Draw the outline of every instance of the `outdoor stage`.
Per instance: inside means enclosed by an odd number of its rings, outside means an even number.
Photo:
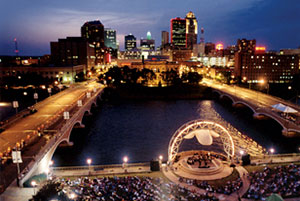
[[[174,162],[170,169],[176,176],[189,179],[204,180],[214,180],[223,178],[228,176],[232,174],[233,168],[230,167],[230,165],[224,156],[222,155],[211,152],[195,150],[189,151],[181,152],[177,154],[177,158]]]

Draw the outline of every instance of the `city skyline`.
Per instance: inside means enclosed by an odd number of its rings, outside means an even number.
[[[62,3],[57,1],[47,2],[34,1],[30,4],[21,1],[9,2],[3,2],[1,7],[3,16],[0,21],[0,26],[5,28],[0,30],[0,55],[14,55],[14,38],[18,38],[19,55],[41,55],[50,53],[50,41],[54,41],[60,38],[64,38],[68,36],[80,36],[80,27],[87,21],[95,20],[99,19],[106,28],[111,28],[117,30],[117,39],[119,40],[120,48],[124,50],[124,36],[130,33],[136,36],[138,41],[141,37],[146,38],[147,31],[151,32],[153,37],[156,41],[156,45],[161,44],[161,31],[166,31],[170,32],[170,19],[177,17],[184,17],[190,11],[194,12],[198,21],[199,29],[204,26],[205,32],[205,42],[223,42],[225,46],[235,44],[238,38],[256,39],[258,45],[266,46],[268,50],[277,50],[285,48],[296,48],[300,46],[300,28],[298,24],[300,4],[297,0],[289,0],[287,3],[279,0],[253,0],[245,2],[234,0],[225,1],[221,0],[210,2],[207,0],[198,1],[194,0],[189,0],[185,2],[167,0],[163,2],[153,1],[151,5],[146,1],[141,2],[136,0],[128,2],[116,0],[108,2],[100,0],[92,0],[88,5],[81,2],[65,1]]]

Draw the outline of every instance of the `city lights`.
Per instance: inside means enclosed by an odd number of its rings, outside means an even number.
[[[216,49],[219,50],[219,51],[224,49],[224,45],[222,43],[218,43],[216,46]]]
[[[258,46],[254,49],[257,51],[265,51],[266,49],[266,47],[260,46],[262,47]]]
[[[0,42],[1,49],[0,62],[0,104],[0,157],[1,165],[0,191],[1,197],[10,196],[12,200],[105,200],[257,200],[299,200],[300,145],[298,137],[300,133],[300,54],[299,37],[300,1],[252,1],[240,3],[233,2],[163,1],[157,2],[120,0],[100,2],[96,0],[89,2],[55,1],[51,5],[34,2],[30,4],[7,1],[3,7],[3,12]],[[92,18],[97,14],[100,19]]]

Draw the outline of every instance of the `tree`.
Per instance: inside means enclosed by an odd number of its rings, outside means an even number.
[[[186,74],[185,72],[182,76],[182,80],[184,81],[188,81],[190,83],[194,84],[198,84],[203,78],[203,76],[196,72],[189,72]]]
[[[61,184],[57,182],[50,182],[48,183],[42,187],[40,191],[35,195],[33,197],[31,200],[34,201],[49,201],[55,199],[63,201],[71,201],[67,196],[62,190]]]

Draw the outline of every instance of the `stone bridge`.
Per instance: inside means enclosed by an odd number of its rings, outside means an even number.
[[[79,97],[79,99],[74,101],[74,102],[69,108],[70,119],[65,120],[61,114],[62,118],[58,120],[58,126],[56,126],[55,135],[54,133],[48,141],[35,156],[33,161],[30,162],[26,169],[30,171],[23,170],[22,175],[23,175],[19,183],[22,187],[25,182],[34,175],[45,173],[49,170],[49,165],[53,155],[58,146],[63,143],[72,144],[70,141],[71,131],[72,133],[73,128],[84,127],[82,123],[83,119],[85,115],[91,115],[91,108],[97,106],[97,100],[101,100],[101,95],[103,91],[103,87],[99,89],[95,89],[89,92],[89,95],[85,94]],[[82,106],[78,106],[78,100],[82,100]]]
[[[243,105],[247,107],[253,111],[253,117],[257,119],[263,119],[270,118],[274,120],[281,125],[282,129],[282,134],[288,137],[292,137],[300,134],[300,126],[297,122],[299,119],[299,111],[298,114],[298,118],[296,122],[284,118],[279,112],[272,108],[272,105],[280,102],[287,105],[291,105],[291,103],[284,102],[284,100],[280,99],[275,100],[275,97],[268,96],[268,95],[253,91],[246,89],[245,90],[241,88],[234,87],[230,90],[226,87],[222,87],[216,88],[212,87],[213,93],[216,93],[220,99],[228,98],[227,99],[231,100],[233,106]],[[245,96],[244,92],[249,94],[246,95]],[[297,105],[292,107],[297,108]]]

